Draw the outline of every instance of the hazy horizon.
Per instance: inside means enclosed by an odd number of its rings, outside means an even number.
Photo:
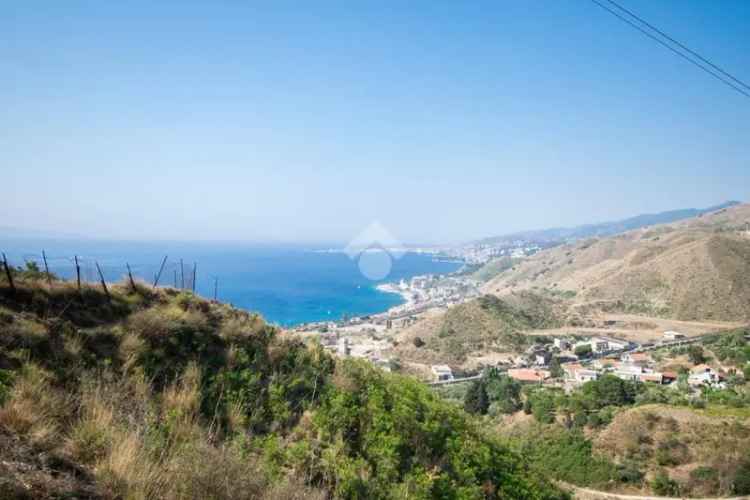
[[[259,5],[41,3],[8,5],[0,24],[6,43],[0,46],[0,108],[0,152],[4,191],[0,200],[1,226],[106,239],[309,243],[346,242],[376,219],[399,240],[411,243],[453,243],[524,230],[580,225],[681,208],[700,208],[749,197],[750,169],[747,165],[750,101],[680,59],[589,2],[438,4],[323,3],[307,10],[287,2]],[[750,80],[750,3],[652,2],[630,0],[625,5],[745,81]]]

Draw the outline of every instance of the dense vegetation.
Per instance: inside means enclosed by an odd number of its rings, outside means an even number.
[[[570,392],[535,384],[523,386],[496,370],[488,370],[481,379],[463,387],[463,405],[467,411],[488,416],[489,420],[512,415],[509,427],[507,419],[499,428],[500,432],[519,453],[530,461],[533,469],[568,483],[600,489],[674,496],[684,495],[709,496],[750,493],[750,426],[746,420],[746,411],[750,406],[747,388],[742,380],[724,389],[705,388],[697,394],[689,390],[684,377],[672,387],[626,381],[612,375],[605,375]],[[739,342],[735,332],[712,339],[712,345],[734,345]],[[519,408],[530,418],[520,417]],[[450,394],[454,401],[459,394]]]
[[[257,316],[171,289],[152,290],[142,285],[110,285],[108,298],[100,288],[84,286],[79,294],[74,284],[53,281],[49,286],[42,272],[14,270],[16,294],[0,279],[0,498],[123,498],[127,499],[238,498],[560,498],[565,496],[531,471],[528,463],[499,440],[486,434],[474,419],[412,379],[386,374],[362,361],[335,362],[321,347],[284,335]]]

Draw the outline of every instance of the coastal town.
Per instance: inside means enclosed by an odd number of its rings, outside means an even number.
[[[623,338],[606,332],[622,321],[605,320],[598,331],[582,328],[531,337],[536,340],[521,353],[485,356],[471,366],[454,366],[444,363],[428,364],[410,372],[429,385],[457,384],[481,378],[484,370],[495,369],[520,383],[563,388],[569,391],[609,374],[624,380],[675,386],[680,374],[657,363],[658,352],[680,348],[700,342],[704,335],[692,329],[687,333],[664,329],[656,339],[653,331],[648,338]],[[459,271],[446,275],[424,275],[376,286],[381,292],[399,294],[404,302],[382,313],[300,325],[291,329],[294,333],[319,342],[327,350],[340,357],[364,358],[385,371],[404,371],[403,363],[393,352],[398,333],[419,321],[444,313],[447,309],[482,296],[481,283],[470,271],[480,265],[501,257],[525,259],[543,249],[545,245],[523,240],[489,244],[475,244],[454,249],[418,248],[418,252],[460,259],[465,263]],[[721,389],[729,373],[702,363],[696,363],[682,376],[690,387],[697,388],[707,385]]]

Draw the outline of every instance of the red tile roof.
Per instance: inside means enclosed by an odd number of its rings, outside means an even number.
[[[511,369],[507,372],[509,377],[519,381],[530,382],[540,382],[550,377],[550,372],[545,370],[529,369]]]

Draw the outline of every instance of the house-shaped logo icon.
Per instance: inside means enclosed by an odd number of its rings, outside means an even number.
[[[407,252],[402,244],[379,222],[375,221],[349,242],[343,251],[353,260],[357,260],[359,269],[363,276],[374,281],[385,279],[390,273],[394,259],[399,259]]]

